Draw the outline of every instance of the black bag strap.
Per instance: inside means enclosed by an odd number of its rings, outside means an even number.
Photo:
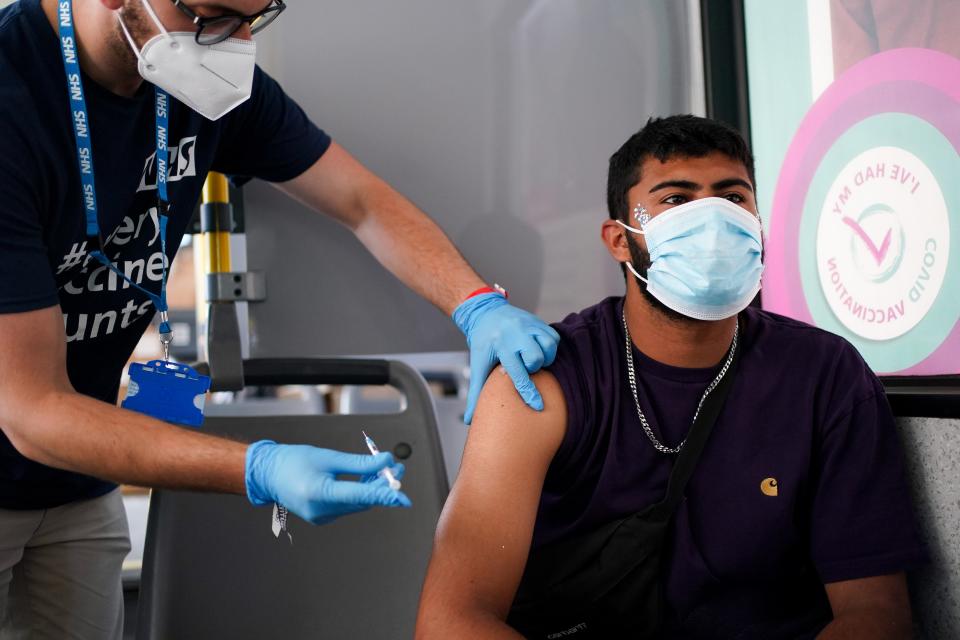
[[[740,357],[742,336],[738,335],[737,343],[728,369],[713,391],[706,398],[672,469],[665,498],[651,508],[653,514],[661,518],[667,518],[671,516],[682,501],[687,484],[694,472],[715,423],[724,405],[734,380]]]
[[[532,638],[558,637],[558,630],[571,629],[586,621],[594,631],[584,637],[651,637],[644,630],[652,631],[660,620],[659,572],[664,537],[671,517],[683,499],[685,490],[733,385],[741,351],[741,340],[737,340],[727,371],[704,401],[673,466],[664,499],[638,512],[606,524],[585,534],[551,543],[530,555],[507,622]],[[608,629],[618,629],[617,633],[606,633]]]

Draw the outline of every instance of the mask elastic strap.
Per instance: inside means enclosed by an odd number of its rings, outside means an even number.
[[[630,260],[623,262],[632,273],[640,280],[645,284],[649,284],[648,283],[647,279],[641,276],[637,271]],[[646,234],[643,230],[628,225],[617,219],[616,222],[626,229],[632,232],[639,234]]]
[[[164,36],[169,39],[171,37],[161,22],[150,4],[148,0],[141,0],[142,3],[147,12],[158,28]]]
[[[616,220],[617,223],[626,229],[632,232],[639,234],[645,234],[644,230],[640,229],[630,226],[619,220]]]
[[[117,14],[117,18],[123,32],[130,46],[132,51],[140,62],[149,67],[150,66],[142,56],[126,25],[119,12]]]
[[[635,277],[642,281],[645,285],[649,285],[648,280],[639,274],[633,265],[631,261],[626,261],[622,263],[627,266],[627,267]]]

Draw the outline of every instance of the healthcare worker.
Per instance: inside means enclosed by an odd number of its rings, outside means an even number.
[[[122,626],[121,564],[130,544],[118,483],[245,494],[254,505],[278,503],[310,522],[320,523],[376,505],[410,506],[408,498],[380,481],[343,483],[336,474],[371,476],[393,462],[389,453],[364,457],[306,446],[233,442],[115,407],[123,367],[155,313],[160,311],[161,334],[167,338],[165,286],[167,272],[210,169],[239,178],[259,177],[349,227],[381,263],[408,286],[454,318],[470,344],[473,381],[468,400],[468,422],[482,382],[497,361],[502,362],[527,404],[539,410],[543,402],[527,375],[554,359],[558,335],[536,317],[509,304],[502,292],[486,286],[434,222],[317,128],[272,79],[256,66],[253,34],[272,23],[286,8],[282,0],[220,0],[216,3],[172,0],[22,0],[0,11],[0,488],[0,639],[26,631],[34,638],[120,638]]]

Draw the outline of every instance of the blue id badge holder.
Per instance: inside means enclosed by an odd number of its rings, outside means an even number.
[[[199,427],[203,424],[205,395],[210,387],[210,378],[200,374],[189,366],[162,360],[154,360],[145,364],[131,363],[129,369],[129,383],[122,407],[165,421],[187,426]]]

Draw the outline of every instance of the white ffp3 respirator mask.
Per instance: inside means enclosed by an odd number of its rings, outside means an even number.
[[[162,89],[208,119],[216,120],[247,100],[251,96],[255,64],[256,43],[252,41],[231,38],[212,45],[197,45],[194,32],[167,32],[147,0],[142,0],[143,6],[160,31],[139,50],[119,13],[118,18],[122,29],[138,61],[138,71],[144,79]]]

